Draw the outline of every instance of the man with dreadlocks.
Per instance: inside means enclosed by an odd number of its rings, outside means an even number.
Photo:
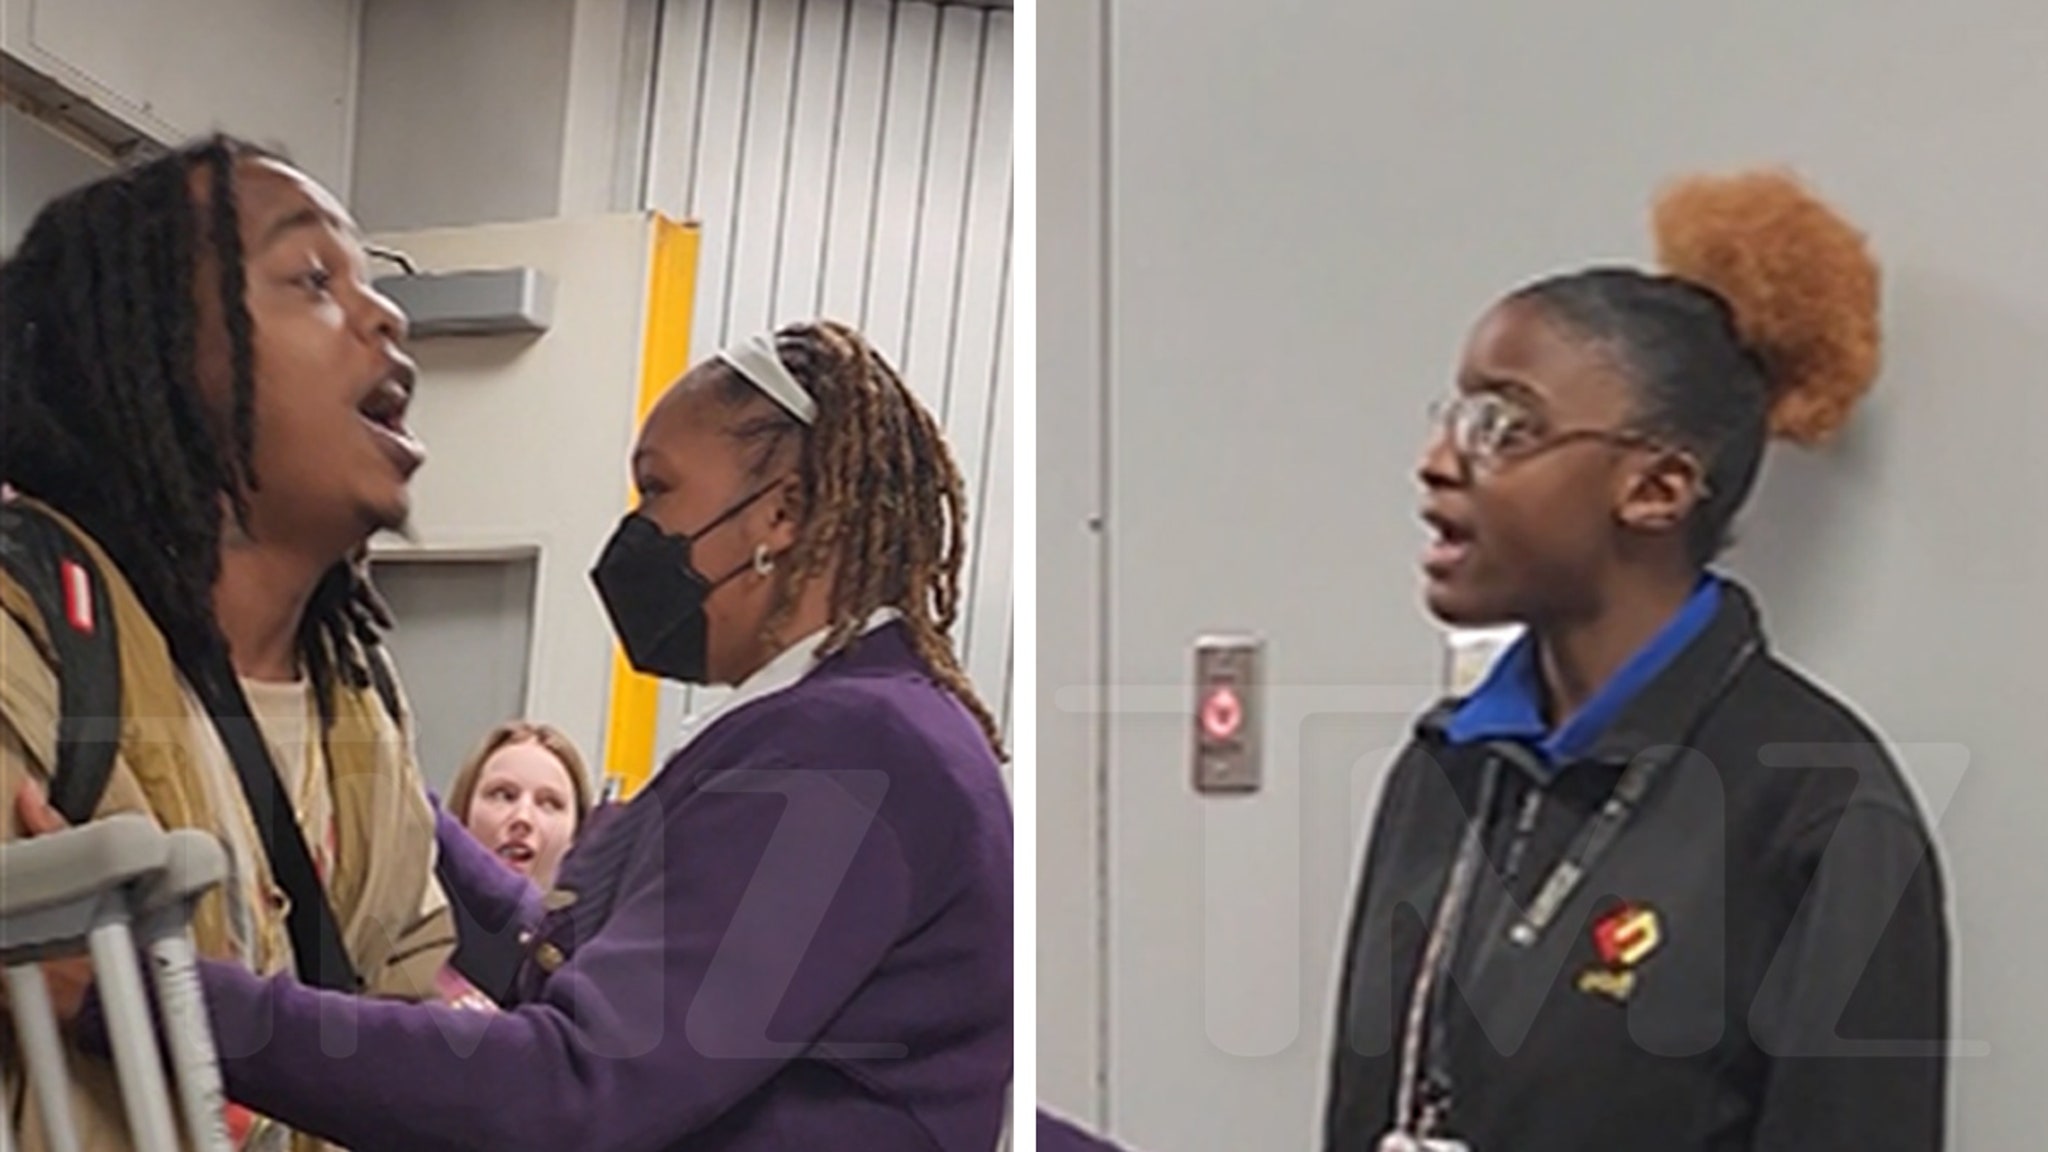
[[[354,1051],[324,1053],[320,1024],[337,994],[213,961],[200,964],[230,1096],[301,1129],[359,1148],[718,1152],[786,1150],[988,1152],[998,1143],[1011,1069],[1012,830],[995,723],[964,677],[948,636],[957,611],[964,522],[962,485],[936,423],[873,348],[850,328],[817,322],[751,341],[688,373],[649,414],[631,461],[641,500],[600,556],[592,576],[628,656],[644,673],[737,688],[642,791],[571,848],[546,899],[478,848],[447,847],[447,876],[464,905],[519,915],[532,935],[504,1012],[486,1015],[439,1004],[353,1003]]]
[[[0,471],[11,490],[10,525],[32,520],[60,537],[103,589],[92,611],[113,625],[122,714],[113,769],[76,818],[132,810],[221,837],[235,866],[233,881],[200,904],[194,928],[202,952],[257,975],[287,972],[380,996],[427,997],[455,936],[434,868],[433,816],[414,762],[406,707],[377,640],[388,621],[361,562],[369,536],[407,522],[409,481],[424,455],[403,424],[415,370],[400,349],[405,320],[369,283],[365,250],[348,215],[328,192],[277,157],[220,136],[84,187],[47,205],[0,271]],[[79,617],[44,611],[12,567],[0,577],[0,835],[35,834],[60,822],[39,797],[59,762],[59,634]],[[128,1139],[108,1067],[76,1060],[75,1108],[87,1149],[125,1148]],[[21,1148],[42,1146],[45,1121],[13,1075],[7,1101]],[[236,1111],[229,1124],[242,1148],[286,1146],[284,1128]],[[75,1007],[82,989],[54,970],[61,1008]]]

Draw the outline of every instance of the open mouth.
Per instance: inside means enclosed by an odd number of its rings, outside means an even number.
[[[531,867],[537,855],[531,845],[517,841],[505,843],[497,848],[496,854],[502,859],[523,871]]]
[[[1475,533],[1469,523],[1435,510],[1425,510],[1422,518],[1431,530],[1431,538],[1422,557],[1425,573],[1434,578],[1446,577],[1469,557],[1472,551]]]
[[[409,430],[405,422],[411,396],[409,373],[401,372],[385,377],[358,406],[358,414],[369,426],[380,447],[404,478],[408,478],[426,461],[425,447]]]

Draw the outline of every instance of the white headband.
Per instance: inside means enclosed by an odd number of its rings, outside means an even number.
[[[719,352],[718,357],[804,424],[815,424],[816,404],[813,398],[788,370],[777,353],[773,336],[755,335],[742,343]]]

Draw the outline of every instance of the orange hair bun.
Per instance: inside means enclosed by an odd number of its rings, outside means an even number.
[[[1807,445],[1824,440],[1838,429],[1874,381],[1880,367],[1880,271],[1863,234],[1786,172],[1762,171],[1719,177],[1691,177],[1672,184],[1658,197],[1652,214],[1658,261],[1668,273],[1713,290],[1732,308],[1740,337],[1765,365],[1772,394],[1769,431],[1776,436]]]

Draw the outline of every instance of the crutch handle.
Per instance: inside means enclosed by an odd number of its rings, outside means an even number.
[[[133,885],[161,870],[168,861],[168,839],[151,821],[141,815],[119,814],[49,835],[0,844],[0,958],[10,965],[83,951],[85,939],[113,908],[125,915]]]
[[[225,880],[229,870],[228,858],[219,841],[208,833],[195,829],[176,829],[164,836],[166,852],[162,867],[141,886],[136,904],[139,915],[150,916],[168,910],[184,915],[185,907]]]
[[[77,1148],[69,1116],[68,1077],[54,1011],[38,960],[88,950],[97,982],[110,1009],[133,1027],[117,1034],[117,1070],[137,1149],[169,1149],[175,1145],[168,1104],[154,1050],[146,1044],[150,1026],[129,926],[135,895],[168,863],[169,841],[154,823],[139,815],[118,815],[41,837],[0,843],[0,958],[6,965],[16,1026],[51,1145],[60,1149]]]
[[[168,850],[165,834],[144,816],[126,813],[108,816],[55,834],[0,843],[0,861],[4,861],[4,884],[0,884],[0,914],[15,915],[89,898],[154,872],[165,866]]]

